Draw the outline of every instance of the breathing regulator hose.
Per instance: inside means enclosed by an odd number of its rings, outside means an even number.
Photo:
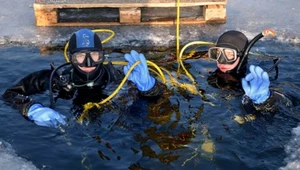
[[[69,60],[67,52],[68,48],[69,42],[67,42],[64,49],[64,56],[67,63],[61,65],[54,69],[51,74],[50,78],[49,89],[50,107],[53,107],[54,103],[53,94],[53,78],[55,73],[57,73],[58,69],[59,69],[67,65],[71,64]],[[134,68],[136,66],[141,62],[139,61],[138,61],[132,65],[125,76],[122,81],[113,93],[105,99],[98,103],[87,103],[84,107],[84,108],[91,107],[91,105],[95,105],[95,106],[99,107],[100,104],[103,104],[112,98],[118,93],[121,88],[125,83],[130,74]],[[147,65],[154,67],[157,70],[155,71],[153,70],[162,81],[164,83],[166,83],[166,80],[164,75],[161,69],[156,64],[152,62],[147,60]],[[111,34],[109,37],[102,41],[102,43],[105,43],[111,39],[112,39],[115,34],[112,30],[102,29],[99,29],[95,30],[91,30],[94,32],[110,32]],[[112,64],[126,65],[129,63],[125,62],[112,62]],[[107,64],[109,62],[104,62],[104,64]]]
[[[51,73],[49,83],[49,92],[50,106],[49,106],[51,109],[54,105],[53,90],[53,80],[54,74],[58,74],[58,76],[60,76],[62,75],[59,75],[58,70],[63,67],[70,64],[71,63],[65,63],[55,68],[54,67],[52,62],[51,65],[53,69],[53,71]],[[61,78],[63,77],[58,77]]]

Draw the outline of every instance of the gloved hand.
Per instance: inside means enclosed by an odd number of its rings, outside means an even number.
[[[46,107],[44,107],[40,104],[33,104],[29,109],[28,113],[28,117],[29,119],[34,121],[37,125],[42,126],[54,127],[58,127],[58,124],[66,124],[65,120],[65,116],[60,114],[54,110],[50,108]]]
[[[246,95],[249,96],[252,101],[256,104],[258,104],[262,103],[269,98],[270,94],[269,86],[270,84],[269,77],[267,73],[268,72],[263,71],[259,66],[250,65],[250,73],[246,75],[246,77],[242,79],[242,86],[244,90]]]
[[[131,50],[130,54],[125,54],[125,58],[128,62],[128,65],[124,67],[124,74],[127,74],[128,71],[132,65],[136,62],[140,60],[141,61],[133,70],[128,78],[128,80],[131,80],[137,87],[140,91],[147,91],[151,89],[154,85],[155,83],[155,79],[151,76],[150,76],[146,60],[143,54],[140,54],[135,51],[136,50]]]

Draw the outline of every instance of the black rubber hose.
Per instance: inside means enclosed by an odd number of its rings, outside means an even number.
[[[264,33],[260,33],[252,39],[249,43],[246,49],[240,62],[237,69],[237,73],[239,73],[240,67],[241,67],[244,60],[248,55],[250,50],[255,43],[260,39],[265,36],[262,34]]]
[[[49,83],[49,92],[50,106],[48,107],[52,108],[54,104],[53,93],[52,86],[53,86],[52,82],[53,84],[53,78],[55,73],[57,73],[57,70],[67,65],[72,64],[70,63],[65,63],[59,66],[54,69],[53,70],[51,73]]]

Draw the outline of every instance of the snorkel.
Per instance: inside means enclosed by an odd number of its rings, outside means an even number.
[[[245,59],[248,55],[250,50],[257,41],[263,37],[272,37],[276,35],[276,32],[274,30],[270,29],[265,29],[265,30],[254,37],[249,43],[246,49],[245,50],[240,62],[238,65],[237,70],[237,74],[241,73],[240,72],[241,66],[242,66]]]

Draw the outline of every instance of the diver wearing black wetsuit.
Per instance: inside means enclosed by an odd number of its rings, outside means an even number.
[[[263,37],[263,33],[261,33],[255,37],[249,43],[246,36],[242,32],[231,30],[233,31],[228,31],[222,34],[218,39],[215,47],[211,47],[208,51],[209,58],[216,61],[218,69],[210,75],[207,79],[208,83],[215,88],[219,88],[223,90],[227,90],[229,89],[238,91],[243,89],[245,93],[242,102],[248,109],[258,111],[261,113],[271,112],[272,114],[276,109],[276,100],[284,98],[284,101],[290,103],[290,100],[285,97],[282,93],[273,89],[269,87],[270,83],[268,73],[262,70],[259,66],[255,66],[251,65],[249,69],[250,73],[246,75],[248,55],[250,49],[256,41]]]
[[[98,102],[107,97],[108,95],[104,93],[107,86],[113,84],[119,84],[129,69],[135,62],[140,60],[142,62],[130,73],[129,80],[138,88],[135,88],[140,95],[149,98],[154,98],[161,95],[165,87],[165,86],[149,74],[145,58],[142,54],[137,53],[136,51],[132,50],[130,54],[125,54],[125,58],[128,62],[128,65],[121,70],[114,67],[111,63],[104,65],[103,62],[105,58],[102,49],[101,39],[93,31],[86,29],[81,29],[72,35],[69,42],[68,55],[71,65],[60,74],[53,73],[53,69],[37,71],[23,78],[20,82],[6,90],[2,96],[4,100],[15,108],[19,109],[22,115],[26,118],[33,121],[40,126],[52,126],[57,127],[58,124],[65,124],[64,120],[65,116],[48,107],[46,107],[30,98],[30,95],[36,94],[44,92],[48,89],[52,92],[58,94],[56,98],[73,99],[73,104],[81,106],[89,102]],[[51,81],[51,86],[48,85]]]

